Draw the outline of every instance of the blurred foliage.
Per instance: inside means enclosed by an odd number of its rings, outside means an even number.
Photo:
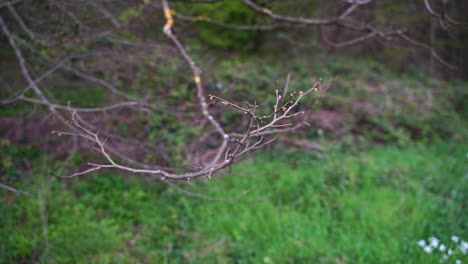
[[[69,103],[74,107],[90,108],[97,107],[106,103],[107,90],[103,87],[97,87],[89,86],[85,87],[75,86],[69,85],[71,86],[67,86],[53,87],[48,90],[54,95],[56,101],[62,105],[66,105]]]
[[[199,34],[198,38],[205,45],[216,48],[235,49],[245,48],[252,44],[258,32],[251,30],[228,30],[225,28],[210,23],[202,22],[204,18],[209,18],[225,24],[242,25],[254,25],[256,22],[256,14],[241,1],[239,0],[221,0],[211,3],[192,5],[188,5],[181,3],[177,4],[175,9],[180,10],[183,14],[192,16],[197,18],[200,22],[195,24]]]
[[[29,161],[38,159],[42,155],[41,151],[33,146],[25,144],[17,145],[12,143],[7,139],[0,139],[0,182],[6,184],[16,183],[21,179],[22,173],[21,169],[30,166]]]
[[[319,54],[306,60],[299,58],[289,61],[288,69],[291,73],[290,91],[305,90],[320,78],[325,82],[333,80],[325,98],[320,99],[320,105],[314,105],[315,100],[313,95],[305,99],[301,107],[308,110],[314,120],[323,120],[314,124],[314,129],[324,129],[328,138],[338,139],[346,135],[366,138],[374,142],[406,144],[412,141],[454,140],[461,142],[467,140],[465,131],[468,126],[466,115],[466,101],[468,94],[466,87],[466,82],[437,80],[429,77],[428,73],[418,69],[401,74],[395,73],[374,60],[349,56],[334,56]],[[274,103],[274,89],[282,91],[286,76],[284,65],[277,62],[283,58],[266,56],[246,60],[235,57],[218,61],[215,68],[210,69],[212,82],[222,84],[222,87],[234,87],[233,91],[224,88],[213,92],[221,94],[233,101],[241,103],[247,98],[263,98],[257,103],[269,105]],[[236,115],[223,116],[227,124],[236,119]],[[332,120],[325,114],[333,114],[336,120]],[[325,121],[330,121],[333,125],[323,126]]]
[[[140,16],[143,10],[143,5],[140,5],[136,7],[129,8],[121,12],[118,16],[118,18],[121,22],[126,23],[130,21],[130,20],[139,16]]]
[[[329,263],[337,261],[360,263],[432,263],[440,261],[438,256],[424,253],[416,244],[419,239],[432,236],[448,239],[452,234],[462,236],[468,222],[466,210],[463,206],[468,187],[463,177],[466,172],[466,145],[454,144],[413,145],[403,148],[389,146],[372,147],[362,150],[350,144],[329,145],[330,153],[324,159],[299,151],[285,155],[284,148],[278,146],[272,151],[233,167],[228,175],[211,181],[200,180],[180,185],[185,190],[228,201],[201,199],[184,194],[148,179],[118,176],[105,173],[83,180],[64,181],[47,176],[45,172],[51,168],[49,163],[35,163],[31,177],[24,178],[17,186],[33,193],[37,197],[19,196],[1,190],[0,217],[0,235],[5,238],[0,245],[0,259],[5,263],[19,262],[78,263],[188,263],[287,263],[306,262]],[[41,221],[41,205],[46,205],[47,223]],[[458,253],[450,257],[450,262],[463,256]]]

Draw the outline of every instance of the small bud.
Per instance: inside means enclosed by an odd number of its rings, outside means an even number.
[[[271,13],[271,10],[265,7],[265,8],[262,9],[263,12],[269,14]]]

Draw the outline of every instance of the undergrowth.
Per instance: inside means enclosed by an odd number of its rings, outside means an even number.
[[[358,149],[335,145],[326,157],[321,158],[302,152],[285,154],[280,147],[233,167],[226,174],[211,181],[202,180],[180,185],[183,190],[208,197],[199,198],[178,191],[150,178],[122,177],[109,172],[69,181],[59,180],[48,175],[51,164],[44,160],[35,165],[33,175],[25,175],[18,186],[36,196],[15,195],[2,190],[0,210],[0,235],[4,238],[0,244],[0,259],[7,263],[35,260],[48,263],[307,263],[435,263],[439,258],[422,252],[416,244],[421,237],[437,236],[446,240],[455,233],[466,239],[467,215],[465,204],[467,191],[467,145],[437,144],[431,146],[419,145],[403,148],[390,146],[372,147],[364,151]],[[452,256],[453,260],[465,257],[461,254]]]

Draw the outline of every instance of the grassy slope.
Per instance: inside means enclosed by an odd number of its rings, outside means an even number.
[[[37,171],[33,184],[25,182],[24,188],[39,195],[39,199],[13,195],[2,190],[0,209],[0,258],[6,263],[34,257],[49,263],[161,263],[165,261],[170,263],[438,263],[441,254],[426,255],[416,245],[417,240],[434,235],[446,241],[454,234],[465,238],[468,220],[465,205],[467,190],[467,145],[440,144],[428,147],[419,145],[401,149],[390,146],[375,147],[366,151],[332,148],[326,158],[318,159],[308,154],[292,153],[264,154],[234,167],[228,176],[209,181],[196,181],[184,186],[186,190],[218,198],[230,199],[248,191],[238,199],[227,201],[213,201],[196,198],[178,192],[172,188],[162,191],[160,186],[135,179],[126,180],[109,174],[96,175],[85,180],[59,181],[46,176],[47,164]],[[47,223],[49,250],[45,253],[44,226],[40,212],[41,202],[47,209]]]

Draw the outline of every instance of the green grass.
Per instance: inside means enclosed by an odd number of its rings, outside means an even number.
[[[215,198],[211,200],[192,197],[151,179],[126,178],[108,173],[63,182],[46,175],[48,163],[43,162],[32,176],[26,176],[17,186],[34,193],[37,197],[19,196],[1,190],[0,217],[0,258],[6,263],[35,259],[45,263],[319,263],[439,263],[440,254],[426,254],[415,244],[419,240],[433,235],[447,242],[452,234],[466,240],[468,218],[465,206],[468,170],[466,153],[468,145],[439,144],[430,146],[414,145],[404,148],[382,146],[360,151],[355,148],[341,148],[332,146],[328,155],[320,159],[310,154],[296,153],[285,154],[279,148],[233,167],[228,174],[211,180],[198,180],[182,186],[184,190]],[[455,259],[468,260],[459,252],[446,263],[453,263]],[[44,230],[47,230],[48,250],[45,241]],[[41,203],[46,208],[41,219]]]

